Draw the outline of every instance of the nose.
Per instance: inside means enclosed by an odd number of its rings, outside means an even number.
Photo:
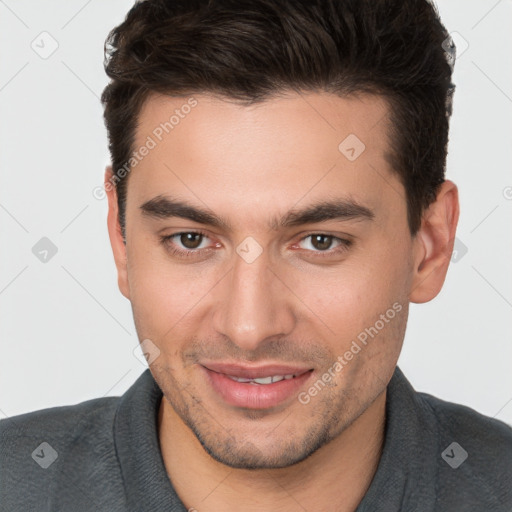
[[[288,335],[293,331],[296,319],[294,315],[292,302],[293,294],[289,289],[286,282],[276,269],[270,268],[268,257],[264,253],[255,260],[249,263],[235,253],[233,267],[226,277],[222,281],[220,292],[213,317],[214,327],[218,333],[226,336],[243,350],[251,351],[257,349],[260,344],[270,338]]]

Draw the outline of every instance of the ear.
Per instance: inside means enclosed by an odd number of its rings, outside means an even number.
[[[108,211],[107,224],[110,241],[118,274],[118,285],[121,292],[127,299],[130,299],[129,287],[127,271],[127,266],[126,245],[124,244],[119,221],[119,214],[116,188],[112,179],[113,174],[111,166],[108,166],[105,172],[104,185],[108,199]]]
[[[453,250],[457,225],[459,217],[459,203],[457,186],[452,182],[446,179],[441,186],[435,200],[423,214],[421,226],[415,237],[413,245],[414,259],[413,278],[409,300],[415,303],[423,303],[431,300],[438,295],[444,283]]]

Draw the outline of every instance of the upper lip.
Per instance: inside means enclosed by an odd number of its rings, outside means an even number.
[[[313,369],[308,367],[292,366],[288,365],[272,364],[260,366],[246,366],[238,364],[230,363],[207,362],[200,364],[209,370],[231,376],[252,379],[280,375],[292,375],[299,376]]]

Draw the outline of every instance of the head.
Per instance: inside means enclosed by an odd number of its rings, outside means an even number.
[[[444,178],[452,93],[450,57],[444,49],[448,34],[428,0],[293,0],[145,1],[137,3],[107,40],[106,72],[111,79],[102,96],[113,164],[104,177],[109,199],[108,223],[121,292],[131,301],[138,336],[148,347],[152,372],[173,410],[215,459],[236,468],[284,467],[299,462],[338,437],[382,395],[396,365],[405,333],[409,302],[428,302],[440,291],[448,268],[458,216],[457,187]],[[290,368],[300,374],[292,391],[272,400],[263,396],[250,403],[233,398],[221,374],[237,374],[239,366],[256,375],[261,368]],[[261,384],[239,383],[250,388]]]

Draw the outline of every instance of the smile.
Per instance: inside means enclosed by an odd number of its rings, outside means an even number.
[[[284,380],[288,380],[292,379],[297,376],[293,374],[286,375],[277,375],[259,378],[249,379],[250,378],[239,377],[228,375],[226,376],[231,379],[241,383],[246,383],[264,385],[270,384]]]
[[[269,365],[257,367],[251,367],[234,364],[218,363],[204,363],[200,367],[207,384],[221,402],[227,405],[248,409],[268,409],[293,400],[311,377],[314,369],[279,365]]]

